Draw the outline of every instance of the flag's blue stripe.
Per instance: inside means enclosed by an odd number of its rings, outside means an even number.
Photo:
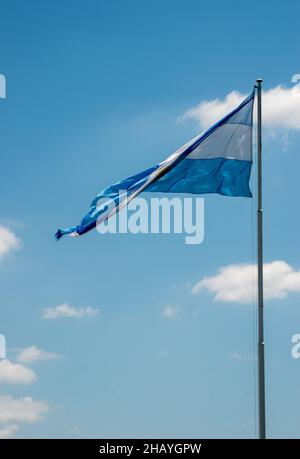
[[[178,165],[157,181],[147,187],[145,191],[150,192],[169,192],[198,194],[217,193],[226,196],[232,196],[253,197],[249,185],[249,181],[251,170],[252,162],[243,160],[227,159],[220,157],[221,158],[203,159],[185,159]]]
[[[62,229],[58,229],[55,235],[55,237],[58,241],[62,236],[76,232],[79,236],[89,231],[95,227],[99,216],[108,211],[105,209],[97,210],[97,204],[99,207],[99,201],[107,199],[114,201],[116,208],[119,203],[119,190],[126,191],[130,194],[143,185],[147,181],[149,177],[160,165],[155,165],[155,166],[118,182],[108,187],[98,194],[94,200],[93,200],[88,214],[84,217],[79,225]]]
[[[217,193],[228,196],[238,196],[251,197],[251,192],[249,188],[249,180],[252,161],[233,160],[220,157],[219,158],[192,160],[186,158],[193,150],[220,126],[228,122],[254,98],[254,92],[252,92],[239,106],[206,131],[182,152],[175,161],[171,162],[169,166],[158,180],[148,186],[144,191],[178,192],[183,192],[199,194],[206,193]],[[76,226],[58,230],[55,235],[55,239],[60,239],[63,235],[75,232],[80,235],[87,232],[96,226],[98,217],[106,211],[106,209],[97,210],[97,205],[100,199],[108,198],[114,201],[117,207],[119,203],[119,190],[127,190],[129,196],[144,185],[154,171],[161,167],[161,163],[148,169],[126,179],[118,182],[105,189],[95,197],[91,205],[89,212],[82,220],[80,224]],[[252,125],[252,110],[246,124]]]
[[[99,203],[99,199],[104,198],[108,198],[114,200],[119,197],[119,190],[129,190],[134,191],[144,184],[148,179],[151,174],[160,166],[156,165],[152,167],[139,173],[122,180],[108,187],[98,194],[92,203],[90,209],[90,213],[96,208],[98,203]]]
[[[204,159],[197,160],[185,159],[175,168],[170,170],[168,173],[145,189],[148,192],[170,192],[200,194],[217,193],[226,196],[234,196],[253,197],[249,185],[249,181],[251,170],[252,162],[248,161],[220,158],[214,158],[212,159]],[[81,235],[89,231],[95,227],[99,216],[107,210],[106,209],[89,214],[83,219],[80,225],[62,230],[58,230],[55,238],[60,239],[63,235],[75,232]],[[101,196],[108,197],[114,201],[116,206],[118,205],[118,190],[107,189]],[[136,190],[135,179],[130,180],[126,179],[127,190]],[[122,182],[122,189],[125,190],[125,184]]]

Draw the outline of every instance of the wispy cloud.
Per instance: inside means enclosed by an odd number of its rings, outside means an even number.
[[[263,118],[264,126],[275,129],[285,129],[300,130],[300,83],[289,88],[279,85],[263,92]],[[191,119],[197,121],[200,127],[205,129],[228,113],[240,103],[247,96],[237,91],[233,91],[222,99],[206,100],[202,101],[197,105],[187,110],[178,120],[184,121]]]
[[[4,226],[0,226],[0,258],[4,255],[13,250],[18,250],[22,247],[22,243],[21,241],[11,230]]]
[[[29,397],[25,397],[17,399],[9,395],[4,396],[0,396],[0,422],[36,422],[42,419],[44,415],[48,412],[49,408],[47,403],[42,401],[36,401]]]
[[[0,430],[0,439],[8,439],[13,438],[14,434],[19,430],[18,426],[15,424],[10,424],[12,425],[8,425],[1,429]]]
[[[60,359],[62,358],[62,356],[58,354],[44,351],[35,346],[32,346],[25,348],[20,351],[17,357],[17,360],[22,363],[27,364],[33,363],[37,361],[51,360]]]
[[[207,290],[214,293],[214,299],[220,301],[246,303],[253,301],[253,284],[256,280],[257,270],[255,265],[249,264],[234,264],[225,267],[221,267],[216,275],[205,278],[201,280],[193,287],[192,292],[196,294],[203,290]],[[264,264],[263,270],[264,272],[264,291],[265,299],[274,299],[286,297],[289,292],[300,292],[300,271],[296,270],[284,261],[280,260]]]
[[[45,319],[72,318],[70,317],[77,318],[82,318],[86,316],[96,316],[100,312],[96,309],[89,307],[84,308],[82,307],[75,307],[66,303],[61,304],[55,307],[45,308],[43,311],[42,318]]]
[[[11,384],[30,384],[36,381],[37,377],[34,371],[21,364],[12,363],[10,360],[5,359],[0,362],[0,383]]]
[[[240,353],[236,352],[233,353],[229,355],[228,354],[228,359],[238,361],[249,361],[249,357],[246,356]]]
[[[168,305],[164,307],[161,312],[163,316],[169,319],[173,319],[174,318],[178,315],[179,309],[179,308],[175,306]]]
[[[159,357],[164,358],[170,357],[169,356],[169,351],[166,349],[162,349],[159,354]]]

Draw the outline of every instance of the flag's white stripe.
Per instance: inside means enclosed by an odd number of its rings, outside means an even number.
[[[200,143],[187,157],[187,159],[204,159],[221,158],[243,160],[248,161],[252,161],[252,127],[244,124],[230,124],[225,123],[224,125],[220,126],[209,136]]]

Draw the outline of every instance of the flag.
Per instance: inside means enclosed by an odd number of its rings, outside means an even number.
[[[206,131],[200,134],[187,143],[164,161],[144,171],[111,185],[98,194],[91,204],[89,212],[82,220],[79,225],[63,229],[58,229],[55,235],[56,240],[60,239],[63,235],[78,236],[87,232],[116,213],[130,201],[142,192],[185,193],[199,194],[216,193],[226,196],[252,197],[249,184],[252,162],[252,137],[254,90],[240,105]],[[112,200],[115,204],[113,211],[101,203],[106,200]]]

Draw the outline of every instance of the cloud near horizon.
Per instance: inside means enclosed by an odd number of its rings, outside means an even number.
[[[43,417],[43,415],[47,413],[49,409],[47,402],[33,400],[31,397],[25,397],[17,399],[9,395],[2,395],[0,398],[0,422],[28,422],[30,423],[40,421]]]
[[[8,425],[1,429],[0,430],[0,439],[8,439],[13,438],[14,434],[19,430],[18,426],[15,424],[10,424],[12,425]]]
[[[256,285],[257,274],[256,265],[248,264],[234,264],[219,268],[217,274],[200,280],[192,289],[192,293],[196,294],[203,290],[208,290],[214,294],[214,300],[228,302],[248,303],[253,301],[253,297],[256,292],[254,285]],[[286,297],[290,292],[300,292],[300,270],[296,270],[283,260],[279,260],[264,264],[264,296],[266,300],[271,299],[278,299]]]

